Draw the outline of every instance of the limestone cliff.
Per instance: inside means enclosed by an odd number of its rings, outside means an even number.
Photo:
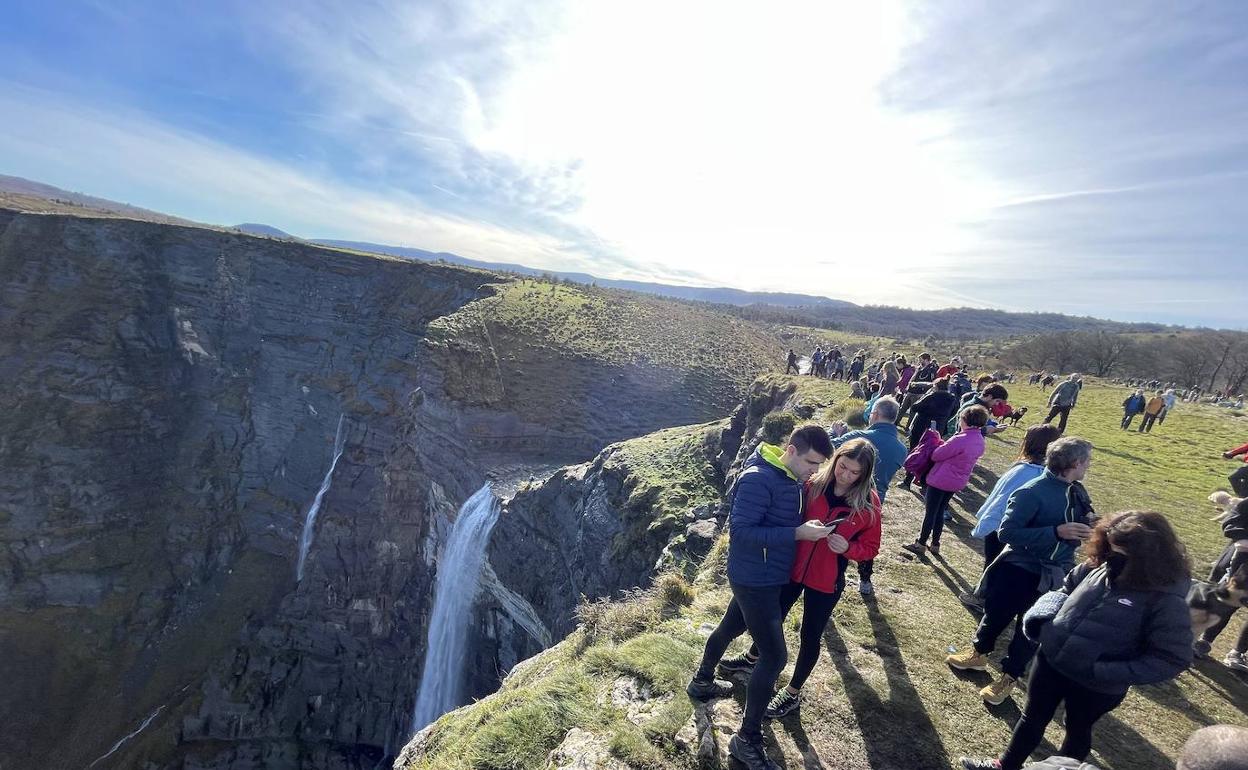
[[[459,502],[490,475],[533,463],[583,463],[606,444],[673,424],[705,421],[725,414],[751,371],[763,367],[764,336],[745,337],[746,357],[716,365],[721,318],[704,309],[670,336],[676,352],[661,361],[528,325],[527,301],[499,306],[513,281],[490,273],[345,252],[200,228],[0,210],[0,367],[8,376],[0,397],[0,682],[0,719],[6,726],[0,764],[25,767],[370,768],[396,753],[404,739],[419,677],[439,538]],[[525,489],[513,501],[489,556],[494,574],[479,610],[471,692],[488,693],[510,664],[541,646],[517,621],[533,606],[548,634],[568,625],[567,591],[597,595],[644,580],[663,550],[662,537],[642,538],[646,548],[619,550],[649,508],[614,465],[618,448],[555,484]],[[619,530],[586,527],[576,579],[557,584],[558,601],[545,598],[523,571],[552,552],[541,541],[572,522],[549,497],[584,500],[580,511],[627,510]],[[602,339],[629,339],[611,320],[614,296],[586,289],[554,309],[567,334],[589,327]],[[305,514],[329,468],[338,418],[343,417],[345,445],[322,501],[302,582],[295,581],[295,561]],[[628,298],[649,308],[629,316],[680,315],[688,306]],[[695,502],[673,504],[669,530],[678,534]]]

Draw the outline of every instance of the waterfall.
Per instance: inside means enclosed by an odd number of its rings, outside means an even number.
[[[460,509],[438,563],[433,609],[430,616],[425,660],[412,721],[412,732],[416,732],[459,705],[460,678],[472,605],[479,588],[480,575],[490,533],[500,512],[500,504],[487,483],[467,500]]]
[[[296,572],[296,580],[301,581],[303,576],[305,562],[311,546],[314,535],[315,521],[323,499],[330,487],[333,473],[337,463],[343,452],[345,444],[345,435],[343,430],[345,413],[339,417],[334,443],[332,460],[319,488],[306,514],[304,525],[300,541]]]

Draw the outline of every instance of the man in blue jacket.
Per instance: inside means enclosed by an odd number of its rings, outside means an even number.
[[[877,450],[877,460],[874,473],[874,481],[881,503],[885,501],[886,493],[891,481],[904,462],[908,452],[907,446],[900,440],[895,422],[900,408],[896,398],[885,396],[876,401],[872,408],[868,427],[863,430],[848,431],[844,422],[834,423],[829,430],[837,436],[831,440],[834,450],[851,439],[862,438],[871,443]],[[875,593],[872,581],[874,569],[874,559],[857,563],[860,581],[859,590],[862,595],[871,595]]]
[[[773,693],[775,681],[788,659],[782,624],[781,588],[788,583],[795,556],[797,540],[820,540],[834,530],[815,521],[803,522],[805,481],[833,454],[830,440],[824,428],[807,424],[794,430],[783,448],[764,443],[750,457],[735,486],[729,523],[728,578],[733,597],[718,627],[708,639],[700,667],[686,690],[691,697],[701,701],[732,694],[732,684],[714,678],[715,669],[730,643],[748,629],[760,653],[749,680],[746,707],[740,728],[729,743],[729,753],[751,770],[769,770],[775,766],[765,755],[761,727],[766,706]]]

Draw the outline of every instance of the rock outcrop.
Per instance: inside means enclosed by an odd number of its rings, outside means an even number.
[[[419,675],[438,548],[456,507],[497,468],[584,461],[610,442],[672,424],[717,418],[742,371],[723,374],[631,359],[616,365],[570,347],[543,343],[518,356],[514,328],[472,308],[499,295],[510,279],[481,271],[363,255],[200,228],[0,210],[0,367],[8,376],[0,397],[0,682],[0,716],[7,728],[0,761],[4,766],[191,768],[370,768],[395,754],[405,741]],[[658,538],[636,529],[643,502],[609,452],[580,473],[566,470],[552,486],[522,491],[499,526],[476,624],[479,644],[468,653],[472,695],[491,691],[507,667],[562,634],[579,593],[607,593],[645,579],[662,553],[664,536],[687,528],[693,503],[674,503]],[[556,530],[574,510],[596,522],[605,505],[626,512],[621,530],[584,529],[580,575],[559,584],[557,601],[542,593],[523,565],[557,566]],[[345,448],[323,497],[302,582],[295,579],[295,559],[305,514],[329,467],[338,418],[344,417]],[[628,388],[627,406],[614,416],[608,406],[616,389]],[[672,410],[641,409],[643,401],[670,397]],[[439,319],[481,319],[478,331]]]

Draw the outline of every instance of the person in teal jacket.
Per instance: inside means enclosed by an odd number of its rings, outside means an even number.
[[[1002,661],[1002,676],[979,691],[982,698],[993,706],[1005,702],[1034,655],[1037,646],[1022,633],[1022,616],[1044,592],[1060,588],[1067,572],[1074,566],[1075,551],[1091,534],[1092,506],[1081,482],[1091,462],[1092,444],[1084,439],[1069,437],[1056,440],[1047,447],[1044,473],[1010,494],[998,535],[1006,547],[985,572],[977,592],[984,596],[984,614],[972,641],[972,648],[947,656],[944,661],[954,669],[987,671],[988,657],[998,638],[1012,622],[1015,627],[1006,657]]]

